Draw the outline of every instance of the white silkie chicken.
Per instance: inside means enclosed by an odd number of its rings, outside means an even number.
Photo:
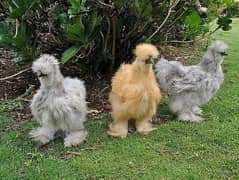
[[[201,118],[202,114],[202,110],[199,107],[209,101],[216,93],[220,87],[224,79],[224,77],[221,65],[226,54],[228,47],[224,42],[220,41],[214,41],[209,47],[207,51],[202,58],[200,63],[196,65],[189,66],[185,66],[181,63],[176,61],[169,61],[163,58],[158,61],[156,65],[157,77],[159,81],[161,87],[164,91],[168,93],[170,98],[171,98],[170,109],[173,113],[177,114],[179,120],[185,121],[196,122],[200,122],[205,119]]]
[[[87,107],[85,98],[86,94],[85,86],[82,80],[69,78],[68,77],[64,78],[59,69],[59,64],[57,60],[54,56],[47,55],[43,55],[33,63],[32,69],[37,75],[39,79],[41,84],[40,88],[34,96],[30,107],[33,115],[36,120],[40,125],[40,127],[33,129],[30,133],[31,137],[36,141],[40,142],[42,146],[47,143],[53,139],[55,133],[59,130],[65,131],[66,136],[64,142],[65,147],[74,146],[78,145],[86,139],[87,133],[84,127],[84,123],[86,119]]]

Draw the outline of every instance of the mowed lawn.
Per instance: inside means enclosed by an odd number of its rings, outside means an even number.
[[[103,119],[99,121],[89,121],[86,126],[89,132],[89,137],[87,142],[78,147],[70,148],[64,148],[62,139],[57,139],[42,149],[37,149],[35,143],[32,142],[28,135],[29,131],[38,125],[34,122],[25,122],[17,123],[6,113],[0,112],[0,179],[238,179],[239,177],[239,66],[239,22],[234,21],[232,30],[227,32],[219,32],[213,37],[223,40],[229,44],[229,55],[225,60],[224,64],[225,76],[225,81],[217,95],[208,104],[203,107],[205,114],[205,121],[200,124],[187,123],[176,121],[169,113],[167,104],[168,100],[163,100],[160,106],[160,115],[162,119],[168,119],[163,123],[155,127],[159,128],[147,136],[142,136],[135,133],[130,133],[127,139],[118,139],[105,136],[105,132],[111,119],[110,115],[105,115]]]

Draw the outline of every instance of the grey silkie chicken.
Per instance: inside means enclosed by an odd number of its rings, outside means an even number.
[[[221,41],[214,41],[208,48],[206,52],[202,58],[199,64],[190,66],[185,66],[181,63],[176,61],[169,61],[163,58],[162,58],[157,62],[156,67],[157,77],[159,81],[161,87],[164,91],[168,93],[171,99],[170,108],[171,112],[177,114],[178,119],[184,121],[196,122],[200,122],[203,120],[202,113],[200,106],[208,102],[216,93],[219,89],[224,79],[224,77],[221,65],[224,59],[224,57],[228,48],[227,44]]]

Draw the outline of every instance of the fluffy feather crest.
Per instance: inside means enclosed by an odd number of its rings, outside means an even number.
[[[224,52],[228,49],[228,45],[222,41],[218,40],[216,41],[215,41],[209,46],[209,50],[215,51],[218,52]]]
[[[135,53],[136,57],[141,57],[139,58],[145,59],[149,58],[151,56],[153,58],[157,58],[159,55],[159,53],[157,49],[154,45],[146,43],[142,43],[142,44],[137,45],[135,50],[134,51],[134,55]]]
[[[41,72],[45,74],[49,74],[50,73],[54,70],[58,70],[59,68],[59,63],[58,61],[54,56],[46,54],[44,54],[40,56],[41,57],[37,59],[33,64],[32,68],[33,72],[37,73]]]

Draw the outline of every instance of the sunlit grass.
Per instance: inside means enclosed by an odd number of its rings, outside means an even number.
[[[159,178],[171,179],[237,179],[239,175],[239,128],[238,124],[239,112],[239,40],[238,36],[239,28],[239,22],[234,22],[232,31],[226,32],[218,32],[214,37],[225,41],[230,45],[229,55],[225,60],[224,66],[225,74],[225,81],[217,95],[208,104],[203,107],[205,113],[206,121],[200,124],[186,123],[175,121],[169,113],[167,104],[168,100],[163,100],[160,107],[160,116],[168,120],[162,124],[157,126],[158,129],[145,137],[135,133],[130,134],[128,138],[123,140],[114,138],[106,137],[105,132],[111,119],[109,115],[105,115],[101,121],[89,121],[86,127],[89,132],[89,137],[87,142],[78,147],[64,149],[62,139],[58,139],[41,149],[37,149],[35,145],[28,136],[28,133],[37,123],[29,122],[17,123],[4,113],[0,111],[0,179],[97,179],[101,178],[106,179],[161,179]],[[68,151],[79,152],[76,156]]]

